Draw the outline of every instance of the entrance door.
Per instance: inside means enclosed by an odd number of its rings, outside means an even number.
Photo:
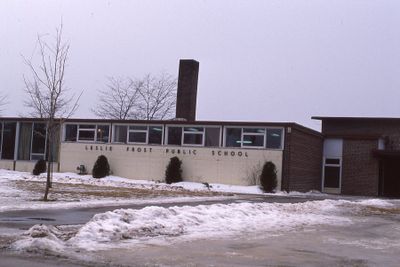
[[[341,159],[339,158],[325,158],[324,160],[323,177],[323,192],[327,193],[340,194],[341,192]]]
[[[381,175],[381,195],[388,197],[400,197],[400,158],[389,158],[391,159],[386,159],[382,160],[383,167]]]

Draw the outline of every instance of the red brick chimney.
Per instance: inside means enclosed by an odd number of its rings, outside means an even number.
[[[198,82],[199,62],[192,59],[181,59],[179,66],[179,73],[177,91],[176,116],[177,119],[185,119],[188,121],[195,121],[196,117],[197,86]]]

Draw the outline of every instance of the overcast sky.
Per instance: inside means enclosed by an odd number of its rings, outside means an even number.
[[[29,73],[20,55],[30,56],[35,48],[37,34],[53,35],[62,18],[64,26],[64,38],[71,44],[66,78],[67,86],[77,93],[84,91],[76,117],[94,117],[90,110],[96,104],[97,91],[105,88],[108,76],[124,76],[141,77],[147,73],[157,74],[163,71],[177,76],[179,58],[191,58],[200,61],[197,120],[293,121],[319,130],[319,123],[309,119],[314,115],[345,116],[400,116],[400,1],[369,0],[303,1],[248,1],[221,0],[181,1],[63,0],[32,1],[0,0],[0,92],[7,94],[9,103],[2,115],[17,116],[28,113],[23,106],[24,90],[22,75]]]

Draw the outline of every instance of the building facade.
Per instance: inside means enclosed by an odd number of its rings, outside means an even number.
[[[54,152],[57,171],[65,172],[76,172],[78,167],[83,165],[90,171],[99,155],[104,155],[108,158],[113,174],[134,179],[163,180],[166,167],[171,157],[176,156],[182,160],[183,176],[186,181],[233,184],[238,185],[249,185],[254,183],[254,177],[266,161],[272,161],[277,168],[278,180],[278,189],[306,191],[319,188],[322,136],[317,132],[294,123],[237,122],[185,121],[154,121],[69,119],[64,121],[60,128],[60,139]],[[44,122],[40,120],[17,118],[1,118],[0,122],[1,132],[1,151],[0,168],[22,171],[32,171],[34,165],[37,160],[46,157],[46,143],[45,132],[39,135],[36,131],[44,128]]]
[[[355,195],[360,195],[394,197],[400,197],[400,118],[334,117],[312,117],[322,121],[322,134],[324,135],[323,156],[323,167],[322,190],[328,192]]]
[[[98,156],[105,155],[109,160],[112,174],[129,178],[163,181],[166,167],[171,157],[176,156],[182,160],[183,178],[187,181],[241,185],[253,185],[264,163],[271,160],[277,168],[278,184],[277,190],[298,191],[320,190],[327,193],[376,196],[400,197],[400,118],[370,118],[312,117],[322,121],[322,133],[318,132],[295,123],[285,122],[254,122],[196,121],[196,103],[199,62],[192,60],[181,60],[179,70],[176,114],[177,118],[172,120],[116,120],[94,119],[64,119],[59,121],[59,131],[53,153],[56,170],[63,172],[75,172],[83,166],[90,172]],[[48,159],[46,127],[45,120],[30,118],[0,118],[0,168],[31,172],[37,159]]]

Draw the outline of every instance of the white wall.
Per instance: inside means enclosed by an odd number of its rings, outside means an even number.
[[[257,166],[261,166],[266,161],[272,161],[276,165],[278,173],[278,189],[281,188],[282,150],[219,148],[189,147],[159,146],[140,146],[121,144],[102,145],[77,143],[62,143],[60,153],[60,171],[65,172],[76,172],[76,167],[82,164],[85,165],[88,171],[90,172],[98,156],[102,154],[106,156],[110,163],[111,170],[114,175],[135,179],[159,180],[163,181],[166,167],[171,157],[177,156],[182,160],[183,178],[186,181],[232,184],[237,185],[249,185],[248,178],[253,169]]]
[[[13,160],[0,160],[0,169],[14,170],[13,169]]]

